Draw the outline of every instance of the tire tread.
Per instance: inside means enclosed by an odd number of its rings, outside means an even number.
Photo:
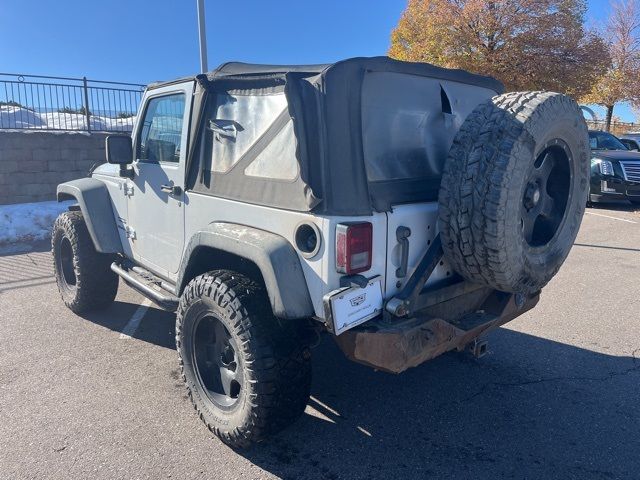
[[[303,413],[310,395],[311,367],[309,352],[304,342],[300,342],[298,333],[293,323],[283,323],[273,316],[264,288],[245,276],[226,270],[215,270],[194,278],[185,288],[178,307],[176,325],[176,342],[182,377],[187,386],[188,394],[200,418],[215,435],[229,446],[243,448],[260,441],[290,425]],[[208,297],[222,307],[227,307],[234,322],[233,327],[241,341],[241,347],[245,356],[245,368],[249,370],[254,381],[249,398],[249,413],[241,424],[231,429],[222,428],[210,419],[189,386],[185,372],[185,364],[182,354],[182,348],[185,314],[190,304],[203,296]]]
[[[119,278],[110,268],[113,259],[112,255],[97,252],[92,241],[81,211],[68,211],[60,214],[54,222],[52,234],[52,246],[54,270],[58,289],[66,306],[75,313],[80,314],[104,309],[112,304],[117,293]],[[61,272],[57,271],[56,255],[57,255],[56,243],[62,234],[69,239],[74,255],[73,261],[76,280],[76,287],[71,290],[66,290],[62,283]]]
[[[509,191],[513,187],[518,150],[531,146],[550,115],[560,112],[582,118],[575,102],[568,97],[552,92],[513,92],[498,96],[477,107],[466,119],[455,138],[444,168],[439,196],[439,225],[445,254],[455,270],[467,279],[504,291],[532,293],[542,288],[559,269],[564,257],[547,271],[542,280],[514,266],[509,254],[512,248],[506,226],[506,214]],[[588,147],[585,121],[575,121],[576,132],[581,136],[580,149],[586,151]]]

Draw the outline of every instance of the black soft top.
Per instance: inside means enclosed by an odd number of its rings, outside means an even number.
[[[340,215],[368,215],[373,211],[389,211],[394,204],[435,200],[439,190],[441,167],[454,135],[468,112],[487,97],[504,92],[502,84],[493,78],[477,75],[461,70],[448,69],[424,63],[403,62],[386,57],[359,57],[328,64],[312,65],[259,65],[236,62],[224,63],[212,72],[170,82],[154,84],[150,89],[191,80],[196,82],[192,111],[190,143],[187,164],[189,175],[187,187],[201,193],[286,209]],[[379,118],[387,121],[384,113],[369,111],[372,105],[400,88],[395,78],[409,78],[418,91],[424,81],[425,94],[416,99],[428,111],[425,116],[432,124],[426,146],[431,151],[403,151],[403,155],[427,157],[428,168],[411,178],[398,180],[368,181],[364,153],[366,122],[373,120],[372,132],[390,127],[379,122]],[[207,162],[211,161],[198,146],[209,144],[203,140],[209,134],[203,119],[216,111],[218,99],[225,101],[226,95],[243,96],[264,96],[284,92],[287,98],[287,109],[227,173],[213,172]],[[278,181],[244,175],[244,170],[280,133],[289,121],[293,122],[294,137],[288,141],[294,145],[300,173],[294,181]],[[363,93],[366,78],[381,78],[385,78]],[[449,103],[446,89],[450,89],[453,104],[443,107],[443,98]],[[388,80],[386,74],[405,74]],[[242,123],[245,112],[233,120]],[[365,115],[362,108],[370,108]]]

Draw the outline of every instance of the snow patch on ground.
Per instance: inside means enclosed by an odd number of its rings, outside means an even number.
[[[67,210],[72,201],[61,202],[51,201],[46,202],[41,202],[5,205],[0,205],[0,244],[4,244],[44,240],[50,237],[52,226],[57,216],[61,213]]]
[[[27,128],[42,129],[86,130],[86,115],[78,113],[72,113],[52,112],[40,113],[20,107],[4,105],[0,107],[0,128],[21,129]],[[121,118],[112,118],[107,116],[91,115],[90,120],[91,130],[96,131],[131,131],[133,127],[135,117]]]

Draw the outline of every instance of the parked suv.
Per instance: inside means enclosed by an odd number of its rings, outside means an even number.
[[[640,152],[628,149],[627,145],[610,133],[601,131],[589,131],[590,146],[592,151],[590,191],[589,202],[620,201],[627,200],[636,205],[640,205]]]
[[[619,139],[629,150],[634,151],[640,151],[640,133],[634,132],[630,132],[632,133],[627,133],[620,136]]]
[[[349,358],[380,370],[398,373],[450,350],[470,348],[479,355],[485,346],[479,336],[535,307],[541,290],[561,267],[579,230],[589,183],[589,147],[586,125],[574,100],[552,92],[502,93],[504,87],[494,79],[418,63],[406,63],[381,57],[350,59],[329,65],[273,66],[227,63],[210,73],[148,86],[131,136],[107,137],[107,162],[87,177],[58,186],[58,199],[78,202],[55,221],[52,242],[56,279],[64,303],[77,314],[108,307],[116,295],[119,278],[167,310],[176,310],[176,346],[187,390],[204,423],[225,442],[236,447],[247,446],[287,426],[305,410],[311,382],[311,348],[320,333],[327,331]]]

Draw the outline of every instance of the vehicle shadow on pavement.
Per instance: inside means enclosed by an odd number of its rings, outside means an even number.
[[[135,339],[170,349],[175,349],[175,314],[171,312],[166,311],[154,306],[149,306],[140,324],[130,336]],[[125,326],[139,306],[138,304],[119,300],[116,300],[107,310],[89,313],[81,316],[86,320],[98,325],[116,332],[122,332]]]
[[[487,478],[492,475],[520,478],[632,478],[640,469],[640,459],[637,453],[640,446],[640,359],[603,354],[502,328],[490,335],[490,354],[479,361],[462,354],[448,354],[398,376],[375,371],[347,361],[327,337],[314,353],[314,380],[311,400],[304,416],[295,425],[266,443],[239,453],[260,467],[281,478],[421,478],[429,476],[455,478]]]
[[[348,361],[327,334],[314,353],[314,374],[312,394],[304,416],[290,428],[261,444],[238,453],[259,467],[281,478],[422,478],[426,477],[483,478],[490,476],[524,478],[633,478],[640,469],[640,435],[640,357],[640,348],[630,356],[609,355],[502,328],[489,335],[491,353],[478,361],[465,354],[450,353],[400,375],[385,374]],[[175,348],[174,332],[175,315],[150,306],[133,338],[171,349]],[[86,316],[88,321],[119,332],[139,305],[117,300],[107,311]],[[224,448],[218,440],[212,440],[211,449]]]

